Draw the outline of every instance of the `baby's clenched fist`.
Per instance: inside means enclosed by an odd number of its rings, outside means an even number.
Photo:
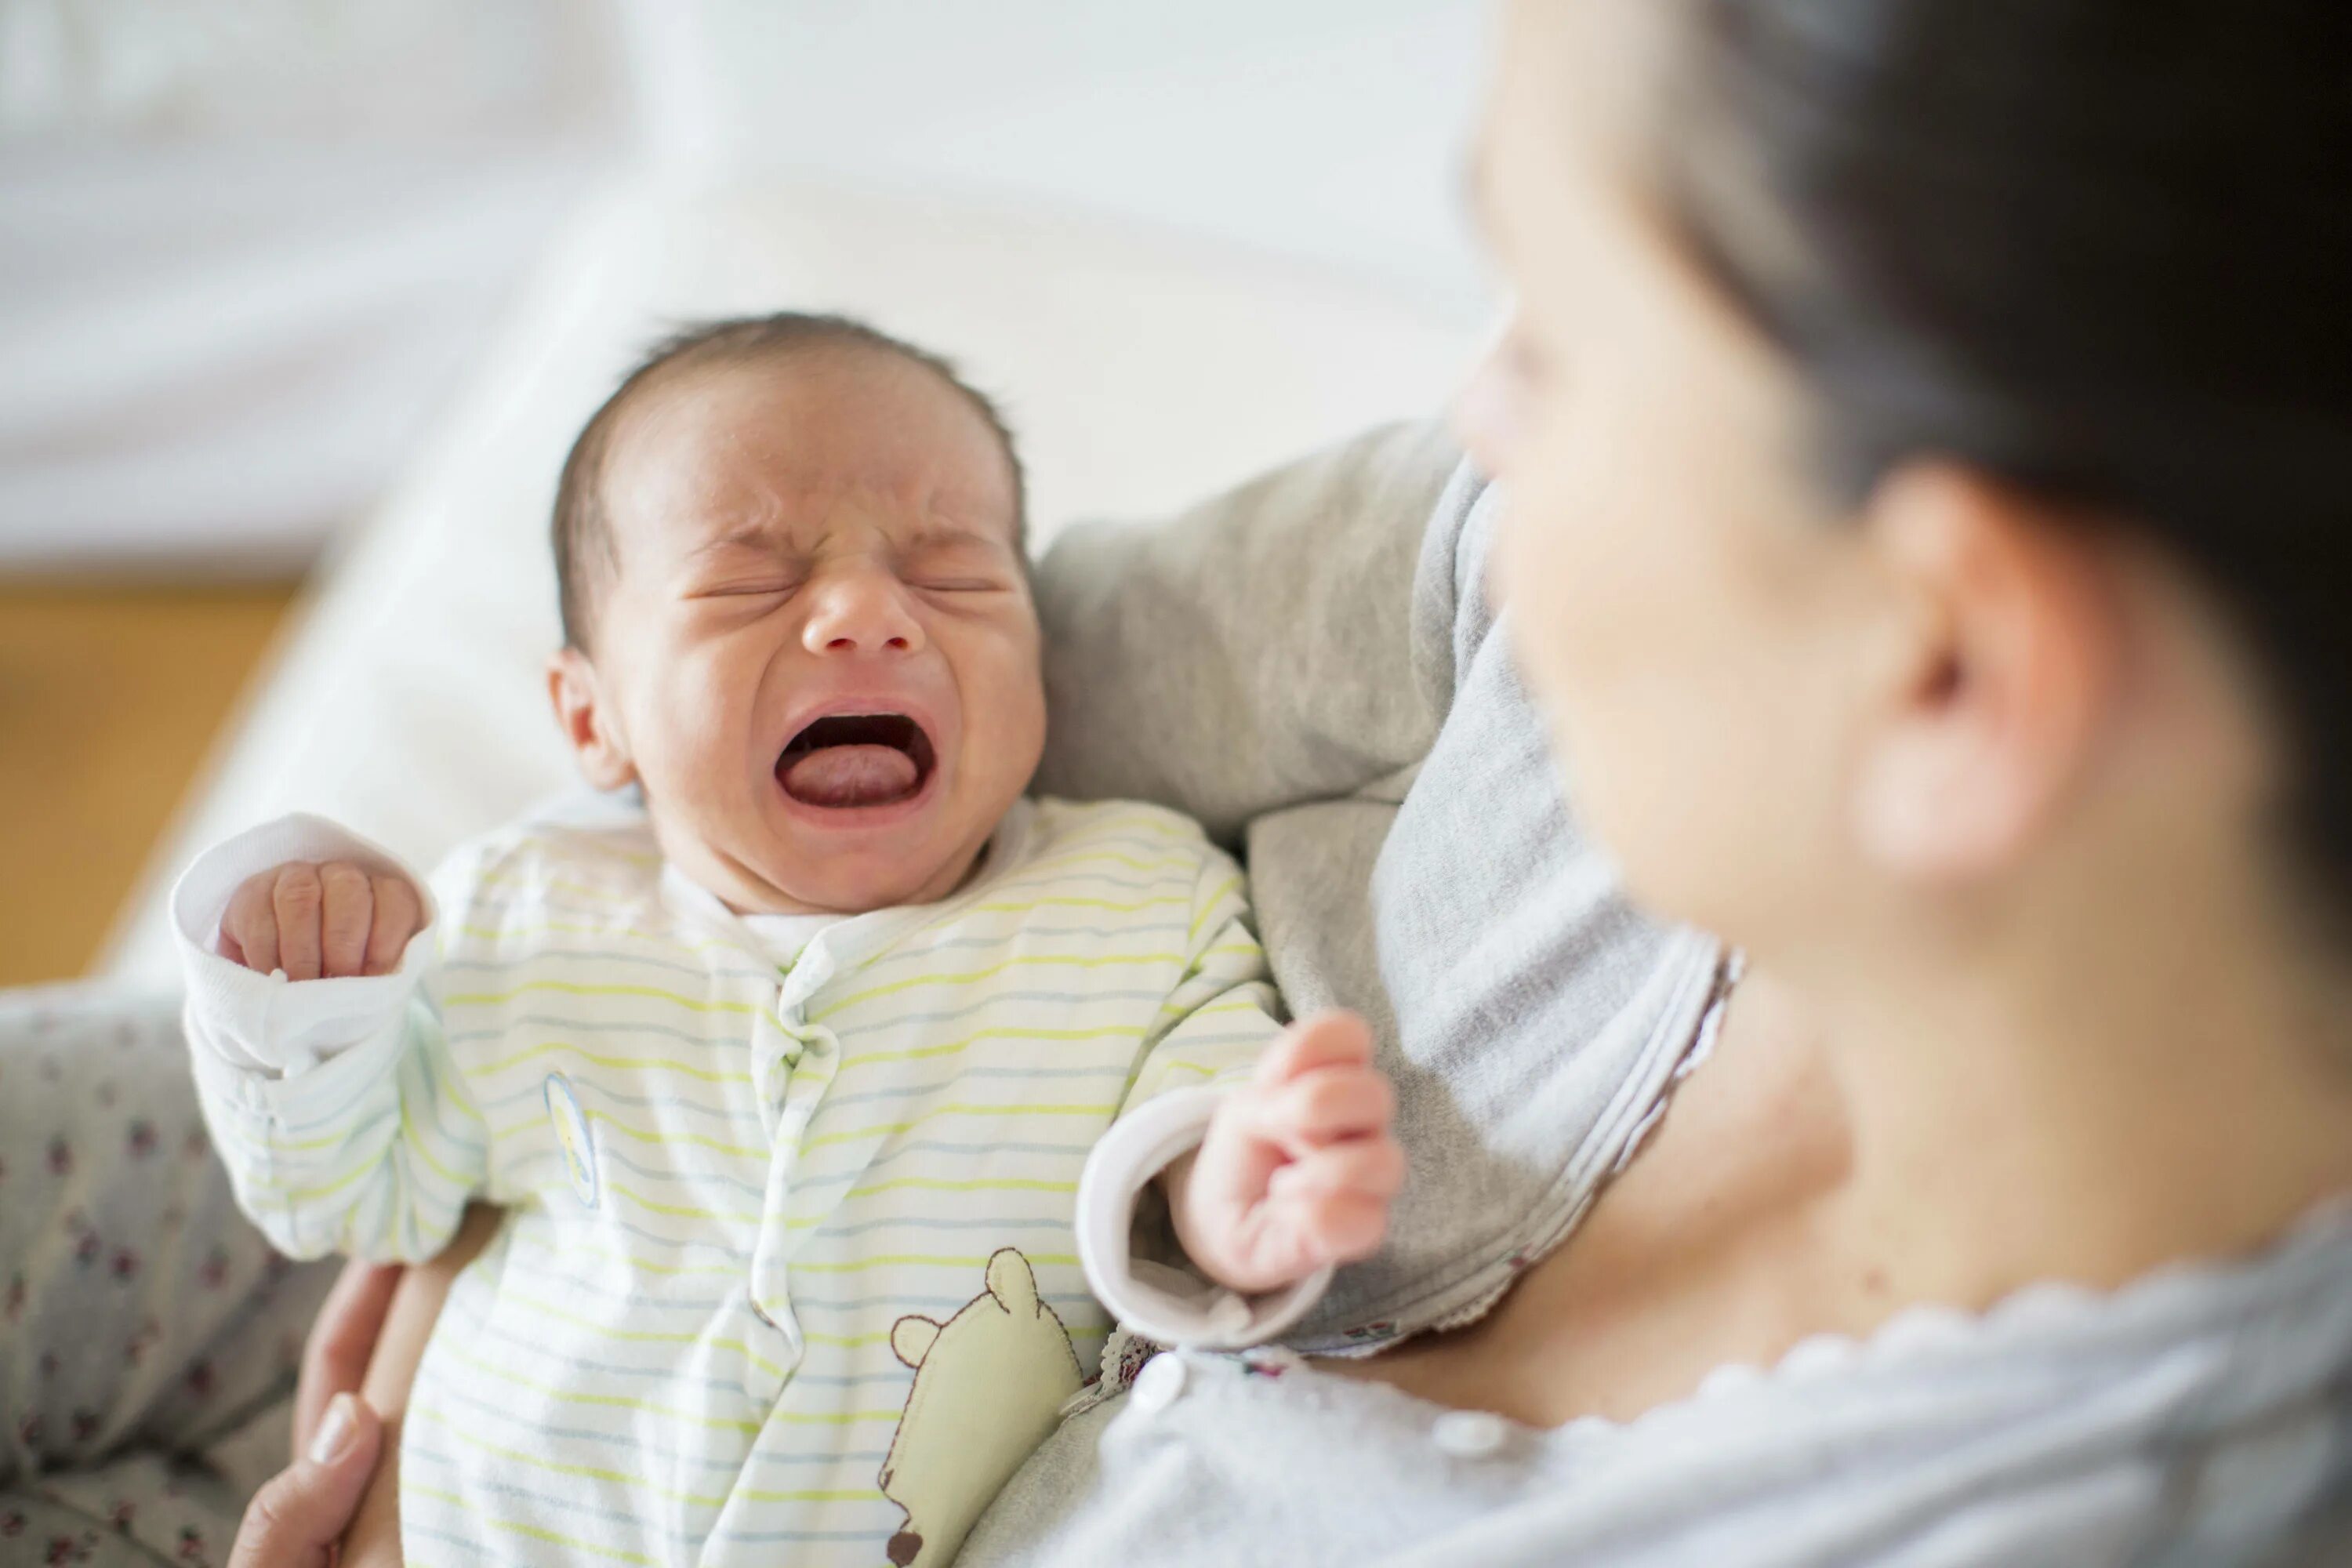
[[[1375,1252],[1384,1237],[1388,1209],[1406,1178],[1405,1158],[1391,1130],[1395,1100],[1388,1080],[1371,1065],[1372,1041],[1361,1017],[1330,1011],[1298,1022],[1268,1047],[1252,1081],[1228,1092],[1219,1104],[1199,1150],[1168,1173],[1169,1192],[1179,1240],[1202,1271],[1234,1290],[1255,1293],[1289,1285],[1328,1265],[1359,1260]]]
[[[224,957],[263,974],[281,970],[292,980],[384,974],[397,968],[407,942],[424,925],[422,899],[408,880],[343,860],[322,863],[292,862],[248,878],[235,892],[220,924],[219,951]]]

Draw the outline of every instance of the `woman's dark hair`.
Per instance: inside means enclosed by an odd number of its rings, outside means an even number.
[[[2112,513],[2158,541],[2223,604],[2263,662],[2298,758],[2294,828],[2336,909],[2352,913],[2352,38],[2348,0],[1682,0],[1684,32],[1654,142],[1654,194],[1704,271],[1791,358],[1812,390],[1830,477],[1853,500],[1906,457],[1948,455],[2040,494]]]

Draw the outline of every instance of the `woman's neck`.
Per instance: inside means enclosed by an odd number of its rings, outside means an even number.
[[[2169,1259],[2231,1254],[2263,1243],[2317,1200],[2352,1188],[2352,995],[2336,967],[2312,956],[2298,931],[2253,888],[2214,877],[2193,904],[2151,904],[2133,921],[2089,922],[2060,909],[2042,922],[2002,921],[2003,939],[1976,950],[1963,977],[1940,982],[1915,968],[1895,986],[1807,986],[1850,1123],[1853,1162],[1836,1205],[1863,1236],[1909,1234],[1903,1296],[1979,1305],[2032,1279],[2055,1279],[2113,1288]]]

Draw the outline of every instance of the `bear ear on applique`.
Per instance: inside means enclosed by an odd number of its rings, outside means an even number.
[[[919,1368],[925,1357],[939,1337],[942,1327],[940,1323],[919,1315],[909,1315],[897,1320],[890,1332],[890,1347],[900,1361],[910,1368]]]
[[[986,1268],[985,1281],[988,1291],[1009,1312],[1017,1316],[1035,1314],[1038,1305],[1038,1293],[1033,1268],[1028,1259],[1017,1248],[1008,1247],[993,1253]]]

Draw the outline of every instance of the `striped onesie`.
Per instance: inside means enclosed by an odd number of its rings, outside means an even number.
[[[291,860],[350,859],[401,870],[384,853],[316,818],[291,816],[238,837],[195,863],[173,898],[190,985],[188,1026],[205,1114],[247,1211],[287,1253],[421,1260],[445,1246],[469,1198],[506,1205],[506,1225],[456,1285],[421,1366],[402,1448],[404,1545],[412,1563],[937,1563],[1098,1364],[1108,1321],[1082,1280],[1072,1236],[1081,1168],[1115,1118],[1161,1091],[1244,1074],[1276,1031],[1274,996],[1235,868],[1189,820],[1145,805],[1019,804],[969,884],[942,902],[833,919],[740,918],[664,865],[642,816],[612,809],[511,826],[457,851],[432,880],[427,920],[394,974],[289,984],[214,956],[219,915],[244,877]]]

